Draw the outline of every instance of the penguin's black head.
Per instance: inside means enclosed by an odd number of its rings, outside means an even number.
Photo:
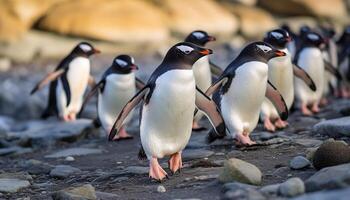
[[[72,53],[79,55],[88,57],[94,54],[100,53],[100,51],[92,46],[92,45],[86,42],[82,42],[80,43],[73,49]]]
[[[204,31],[198,30],[197,30],[190,33],[185,40],[185,42],[189,42],[200,46],[204,46],[207,42],[211,41],[215,41],[216,39],[215,37],[208,35],[208,33]]]
[[[310,31],[302,36],[304,37],[302,38],[306,45],[315,47],[322,48],[324,46],[325,42],[325,41],[321,35],[315,32],[311,31]]]
[[[169,49],[165,57],[163,62],[171,63],[175,64],[191,65],[191,66],[200,58],[207,55],[212,54],[212,50],[210,49],[205,48],[192,43],[186,42],[182,42],[175,45]]]
[[[118,73],[125,74],[131,73],[133,70],[137,70],[138,68],[134,61],[134,58],[128,55],[118,55],[113,61],[112,65],[113,69],[117,71]]]
[[[255,60],[267,63],[271,58],[284,56],[287,54],[286,53],[275,48],[266,42],[258,41],[259,42],[254,42],[247,45],[242,51],[240,55],[241,56],[246,56],[254,59]]]
[[[307,33],[311,31],[311,29],[308,25],[304,25],[300,27],[299,31],[299,35],[302,37]]]
[[[329,26],[321,26],[319,27],[323,36],[329,39],[333,38],[336,34],[336,32],[334,28],[335,27]]]
[[[286,48],[287,43],[291,41],[292,39],[287,31],[283,29],[276,29],[268,32],[267,33],[264,39],[264,42],[266,42],[277,48],[281,49]]]

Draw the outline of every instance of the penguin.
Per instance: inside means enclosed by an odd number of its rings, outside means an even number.
[[[32,89],[31,94],[33,94],[37,91],[43,88],[46,84],[50,83],[48,103],[47,107],[42,115],[42,118],[46,118],[52,115],[56,115],[65,121],[71,121],[76,119],[76,114],[80,111],[83,101],[83,95],[88,84],[94,85],[94,80],[90,73],[90,62],[89,57],[94,54],[100,53],[100,51],[87,42],[80,42],[70,53],[70,54],[63,59],[56,68],[55,71],[49,74],[44,78]]]
[[[343,33],[337,42],[337,44],[339,51],[338,58],[339,70],[343,79],[342,81],[339,81],[338,96],[342,97],[343,98],[350,98],[350,26],[349,26],[345,28]]]
[[[211,68],[209,61],[209,56],[204,56],[194,63],[193,67],[192,67],[195,78],[196,84],[199,89],[203,91],[205,91],[210,87],[212,83],[212,79]],[[211,41],[215,41],[216,39],[215,37],[208,35],[208,33],[204,31],[200,30],[197,30],[192,32],[186,37],[185,42],[189,42],[197,45],[203,47],[209,42]],[[193,125],[192,127],[193,131],[200,131],[204,129],[205,129],[198,124],[200,120],[203,116],[203,112],[198,112],[194,118]]]
[[[181,42],[171,47],[168,51],[162,62],[151,75],[144,88],[139,91],[125,106],[117,118],[109,136],[109,140],[112,140],[121,127],[130,112],[139,102],[143,101],[141,108],[140,131],[141,144],[150,163],[149,176],[154,179],[160,181],[165,178],[167,174],[158,163],[158,159],[170,155],[169,167],[173,174],[182,167],[181,153],[187,144],[191,135],[192,123],[196,107],[201,111],[205,112],[214,127],[215,133],[223,137],[226,133],[226,128],[222,117],[215,103],[195,85],[195,79],[192,67],[195,62],[202,57],[211,54],[212,50],[198,46],[194,44],[186,42]]]
[[[339,72],[328,62],[324,60],[322,54],[321,50],[325,42],[321,35],[313,31],[309,31],[303,35],[298,57],[297,56],[296,64],[307,72],[315,83],[317,90],[313,91],[300,80],[296,79],[295,82],[295,95],[301,104],[301,112],[305,115],[309,116],[315,113],[319,112],[319,105],[323,92],[324,82],[324,78],[325,70],[328,70],[339,78],[340,78]],[[311,106],[311,112],[308,107],[308,106]]]
[[[291,54],[287,48],[288,43],[292,40],[288,32],[283,29],[274,29],[276,30],[269,31],[264,38],[264,42],[268,43],[277,49],[285,53],[286,55],[282,57],[278,57],[272,58],[268,61],[268,79],[276,88],[280,92],[284,99],[289,111],[294,101],[293,75],[294,75],[302,80],[308,85],[311,90],[315,91],[316,87],[313,81],[307,73],[303,69],[292,64]],[[261,117],[264,122],[264,127],[269,131],[274,132],[276,128],[284,128],[289,124],[285,121],[281,120],[276,109],[269,99],[265,98],[262,105],[261,110]]]
[[[115,119],[119,114],[124,106],[128,101],[136,92],[136,88],[140,89],[144,87],[144,83],[136,77],[134,71],[139,69],[135,63],[134,58],[128,55],[118,55],[113,61],[110,67],[106,70],[102,76],[101,80],[92,88],[88,94],[85,99],[81,110],[79,114],[80,115],[88,101],[93,96],[98,92],[97,110],[98,120],[101,124],[104,130],[109,133],[113,125]],[[130,139],[133,137],[127,133],[124,126],[122,126],[118,134],[113,140],[117,141],[124,139]],[[125,125],[129,122],[133,114],[130,114],[125,120]]]
[[[282,96],[272,84],[268,80],[268,61],[273,58],[285,56],[287,54],[275,48],[269,44],[261,41],[251,43],[244,47],[236,59],[231,62],[224,71],[222,75],[212,84],[206,92],[206,95],[210,95],[219,90],[221,95],[220,105],[220,109],[226,125],[229,132],[232,137],[237,139],[239,144],[248,145],[256,144],[250,139],[249,135],[257,125],[262,104],[265,96],[274,104],[282,120],[286,120],[288,116],[288,109]],[[207,138],[208,142],[212,142],[218,138],[214,133],[210,132]]]
[[[288,32],[288,33],[291,38],[291,42],[290,40],[287,44],[287,48],[290,54],[292,59],[294,59],[294,58],[296,51],[296,42],[295,42],[298,38],[297,34],[293,32],[288,24],[284,24],[281,26],[281,30],[282,29]]]

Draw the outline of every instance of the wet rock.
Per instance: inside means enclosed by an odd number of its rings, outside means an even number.
[[[250,188],[245,188],[247,189],[230,190],[225,193],[223,199],[232,200],[232,199],[243,200],[247,199],[252,200],[266,200],[267,198],[262,194],[258,191]]]
[[[86,148],[78,147],[76,148],[72,148],[63,150],[49,155],[45,156],[45,158],[60,158],[70,156],[81,156],[93,154],[99,154],[103,152],[104,151],[100,149]]]
[[[319,147],[316,147],[312,148],[307,148],[306,151],[306,157],[309,161],[313,161],[314,155],[316,151],[318,148]]]
[[[333,189],[342,188],[350,186],[350,164],[344,164],[340,165],[324,168],[316,173],[305,181],[306,191],[308,192],[312,192],[320,190],[328,190]]]
[[[49,174],[53,167],[53,166],[47,163],[42,162],[38,160],[31,159],[24,162],[25,163],[20,164],[24,170],[31,174],[37,175],[42,174]]]
[[[223,191],[225,192],[230,190],[232,191],[244,189],[254,189],[254,190],[258,188],[258,187],[254,185],[244,184],[246,183],[234,182],[236,181],[233,182],[225,183],[223,187]]]
[[[311,165],[310,161],[308,159],[302,156],[297,156],[295,157],[290,161],[289,165],[291,169],[296,169],[296,170],[305,168]]]
[[[305,191],[305,186],[303,181],[299,178],[291,178],[289,179],[283,183],[281,183],[279,189],[279,193],[283,196],[288,197],[292,197],[300,195],[304,193]]]
[[[307,147],[316,147],[322,144],[322,141],[321,140],[313,139],[308,139],[304,138],[306,139],[296,139],[293,141],[297,144]]]
[[[265,132],[261,132],[257,133],[258,137],[263,141],[269,140],[277,137],[277,135],[273,133],[267,132],[263,131]]]
[[[315,151],[313,159],[313,164],[316,169],[321,169],[325,167],[333,166],[350,162],[350,145],[349,147],[346,143],[339,141],[326,141]]]
[[[15,121],[14,119],[6,116],[1,116],[0,114],[0,133],[2,132],[6,132],[10,131],[12,126],[14,125]]]
[[[26,172],[16,172],[12,173],[2,173],[0,174],[0,178],[4,178],[13,179],[25,180],[32,181],[33,179],[31,175],[30,175]]]
[[[262,174],[260,170],[254,165],[239,159],[231,158],[225,162],[224,167],[222,171],[219,176],[219,181],[225,183],[235,181],[255,185],[260,185],[261,183],[262,178]]]
[[[162,193],[166,192],[166,189],[163,185],[159,185],[157,188],[157,192]]]
[[[344,136],[350,136],[350,117],[341,117],[343,118],[339,118],[323,121],[317,124],[313,127],[313,132],[318,134],[330,136],[328,137],[339,137],[343,135]]]
[[[277,195],[279,191],[280,184],[271,184],[273,185],[268,185],[261,188],[260,187],[260,192],[261,192],[268,195]]]
[[[116,194],[103,192],[97,191],[96,190],[96,195],[97,199],[102,200],[113,200],[122,198],[120,196]]]
[[[346,189],[335,190],[329,191],[324,191],[309,193],[296,198],[291,199],[294,200],[348,200],[350,195],[350,188],[346,188]]]
[[[79,187],[72,187],[64,189],[60,191],[56,192],[52,195],[53,200],[75,200],[79,199],[83,200],[95,200],[97,199],[95,189],[92,185],[88,184],[86,184]]]
[[[33,151],[33,149],[31,148],[25,148],[17,146],[11,146],[13,147],[1,148],[0,149],[0,156],[11,155],[21,155],[19,154],[29,153]]]
[[[148,167],[138,166],[130,166],[125,169],[125,170],[127,173],[138,174],[147,174],[149,173],[149,169]]]
[[[58,165],[53,169],[51,170],[50,175],[51,177],[63,179],[75,174],[77,174],[81,172],[81,170],[77,168],[67,165]]]
[[[215,153],[212,151],[201,149],[185,149],[182,154],[182,157],[184,161],[187,161],[196,159],[200,159],[209,157]]]
[[[71,156],[67,156],[65,159],[65,161],[69,161],[70,162],[75,161],[75,158]]]
[[[5,192],[14,193],[23,188],[29,187],[30,186],[30,182],[26,180],[24,180],[13,178],[0,178],[0,192]]]
[[[8,132],[8,138],[19,139],[25,139],[30,140],[31,145],[34,147],[44,147],[55,142],[60,141],[72,142],[77,140],[83,137],[87,134],[86,130],[91,127],[91,120],[85,119],[78,119],[78,120],[71,122],[47,121],[34,121],[27,123],[28,129],[23,131],[13,132]]]

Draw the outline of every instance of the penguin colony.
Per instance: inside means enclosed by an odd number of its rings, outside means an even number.
[[[299,33],[293,33],[287,25],[283,25],[281,28],[269,31],[261,41],[253,42],[245,46],[234,60],[222,69],[211,62],[208,56],[214,52],[204,46],[209,42],[215,41],[215,37],[211,36],[206,31],[196,30],[189,34],[184,41],[173,45],[168,51],[160,64],[145,83],[138,79],[134,73],[138,68],[132,56],[120,55],[116,57],[97,83],[90,74],[90,56],[100,52],[91,44],[84,42],[79,43],[59,64],[55,71],[49,74],[38,83],[31,92],[32,94],[49,84],[48,104],[41,117],[56,116],[65,121],[71,121],[79,117],[90,98],[97,94],[97,118],[94,125],[101,126],[105,130],[110,141],[115,141],[133,138],[124,128],[130,120],[135,107],[140,103],[140,131],[141,145],[139,157],[149,159],[149,176],[159,182],[169,175],[160,165],[158,159],[169,156],[169,169],[174,174],[182,168],[181,152],[186,146],[193,131],[206,129],[199,125],[199,120],[205,115],[209,120],[213,128],[208,131],[207,139],[209,143],[229,135],[240,145],[255,145],[249,136],[261,118],[266,130],[273,132],[288,126],[287,118],[292,106],[299,108],[304,115],[312,115],[319,112],[321,106],[327,103],[326,95],[333,95],[344,98],[350,98],[350,27],[346,28],[338,40],[333,28],[323,27],[315,29],[305,26],[301,27]],[[91,89],[84,99],[84,92],[89,84]],[[215,103],[211,96],[218,93],[219,97]]]

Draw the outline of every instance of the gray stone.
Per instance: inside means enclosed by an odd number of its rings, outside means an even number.
[[[350,185],[350,164],[344,164],[340,165],[324,168],[316,173],[305,181],[306,190],[307,192],[311,192],[321,190],[327,190],[340,188],[349,187]]]
[[[95,200],[97,199],[95,189],[91,184],[85,184],[85,185],[78,187],[72,187],[64,189],[54,193],[53,194],[52,196],[53,200]]]
[[[72,148],[63,150],[49,155],[45,156],[45,158],[60,158],[70,156],[80,156],[94,154],[99,154],[103,152],[104,151],[100,149],[86,148],[76,147],[78,148]]]
[[[97,191],[96,190],[96,195],[97,199],[102,200],[114,200],[122,198],[120,196],[116,194],[103,192]]]
[[[42,162],[38,160],[30,159],[31,160],[26,160],[24,163],[20,164],[23,169],[24,170],[31,174],[37,175],[42,174],[49,174],[53,166],[47,163]]]
[[[67,165],[58,165],[53,169],[51,170],[50,175],[51,177],[60,178],[66,178],[70,176],[81,172],[81,170],[77,168]]]
[[[22,180],[14,178],[0,178],[0,192],[3,192],[14,193],[23,188],[29,187],[30,186],[30,182],[26,180]]]
[[[70,161],[68,162],[75,161],[75,158],[71,156],[67,156],[65,159],[65,161]]]
[[[313,132],[318,134],[325,135],[332,137],[339,137],[342,135],[346,136],[350,136],[350,117],[341,117],[343,118],[339,118],[323,121],[317,124],[313,127]]]
[[[182,157],[184,161],[187,161],[196,159],[200,159],[209,157],[215,153],[212,151],[201,149],[185,149],[182,154]]]
[[[265,193],[263,194],[274,195],[278,194],[279,190],[280,184],[271,184],[273,185],[268,185],[261,188],[260,187],[260,192]]]
[[[295,157],[290,161],[289,165],[291,169],[296,169],[296,170],[305,168],[311,165],[310,161],[308,159],[302,156],[297,156]]]
[[[304,138],[302,139],[296,139],[293,141],[297,144],[307,147],[316,147],[320,146],[323,142],[321,140],[313,139],[308,139]]]
[[[13,173],[2,173],[0,174],[0,178],[15,179],[25,180],[32,181],[33,179],[31,175],[30,175],[26,172],[15,172]]]
[[[11,131],[11,127],[14,125],[15,121],[14,119],[7,116],[0,116],[0,133],[1,131],[6,132]]]
[[[225,183],[223,187],[223,191],[225,192],[230,190],[233,191],[243,189],[257,189],[258,187],[254,185],[247,184],[238,182],[228,182],[230,183]]]
[[[148,167],[138,166],[130,166],[125,169],[125,170],[127,173],[138,174],[148,174],[149,170],[149,168]]]
[[[286,181],[280,184],[279,191],[279,192],[282,196],[289,197],[293,197],[305,193],[305,186],[303,181],[299,178],[291,178]]]
[[[219,176],[219,181],[225,183],[235,181],[255,185],[260,185],[262,180],[262,174],[260,170],[254,165],[252,164],[239,159],[231,158],[225,162],[224,167]]]
[[[264,131],[265,132],[261,132],[257,133],[260,139],[263,141],[269,140],[273,138],[276,138],[277,136],[276,134]]]
[[[267,198],[262,194],[256,190],[249,188],[245,188],[247,189],[231,190],[227,191],[224,195],[224,199],[231,200],[233,199],[238,200],[266,200]]]
[[[11,155],[20,155],[25,153],[29,153],[33,151],[33,149],[31,148],[25,148],[17,146],[11,146],[13,147],[1,148],[0,149],[0,156]]]
[[[323,191],[310,193],[300,196],[296,198],[290,199],[293,200],[348,200],[350,195],[350,188],[346,188],[346,189],[335,190],[329,191]]]
[[[166,192],[166,189],[163,185],[159,185],[157,188],[157,192],[162,193]]]

